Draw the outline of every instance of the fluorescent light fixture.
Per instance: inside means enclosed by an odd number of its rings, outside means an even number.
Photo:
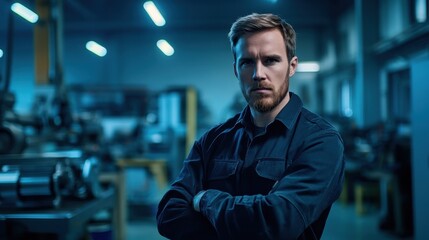
[[[0,49],[0,58],[2,58],[4,54],[3,55],[3,51],[4,50]]]
[[[143,4],[143,6],[144,8],[152,20],[155,24],[156,25],[160,27],[165,25],[166,21],[165,20],[155,5],[152,1],[148,1]]]
[[[318,72],[320,69],[319,64],[316,62],[300,62],[302,63],[298,63],[297,73],[298,72]]]
[[[106,48],[94,41],[88,41],[86,44],[86,46],[87,50],[88,50],[101,57],[104,57],[107,53],[107,52]]]
[[[38,20],[38,15],[26,7],[19,3],[15,3],[11,5],[11,10],[23,18],[32,23],[36,23]]]
[[[427,19],[427,2],[424,0],[416,0],[415,3],[415,10],[416,18],[417,22],[421,23],[426,21]]]
[[[174,49],[166,40],[162,39],[160,40],[158,40],[157,43],[158,48],[167,56],[170,56],[174,54]]]

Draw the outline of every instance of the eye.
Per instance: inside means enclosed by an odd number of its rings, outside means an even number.
[[[241,67],[245,67],[250,65],[254,62],[250,59],[243,59],[239,62],[239,66]]]
[[[271,57],[268,58],[266,58],[264,62],[266,66],[267,65],[272,65],[281,61],[277,58]]]

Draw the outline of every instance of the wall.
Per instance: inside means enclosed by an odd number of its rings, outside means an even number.
[[[355,80],[355,67],[354,67],[357,55],[357,49],[356,42],[357,35],[354,8],[350,7],[344,11],[338,16],[338,20],[328,29],[324,33],[320,34],[323,50],[323,54],[321,57],[321,65],[322,75],[320,80],[322,83],[322,87],[324,94],[324,102],[322,111],[328,115],[337,115],[342,113],[342,108],[341,97],[340,87],[345,81],[352,85]],[[355,102],[357,97],[350,92],[352,98],[351,103]],[[351,109],[354,113],[358,111]]]
[[[409,13],[411,12],[409,9],[409,1],[399,0],[379,0],[380,4],[380,23],[379,21],[380,37],[382,39],[387,39],[393,37],[407,29],[410,25],[409,20],[410,18]]]
[[[412,123],[412,164],[413,202],[414,224],[414,239],[417,240],[429,239],[429,234],[427,228],[427,217],[429,214],[429,208],[427,203],[429,202],[429,193],[427,185],[429,181],[429,153],[427,145],[427,137],[429,134],[429,129],[428,125],[429,119],[429,114],[427,104],[427,91],[429,88],[429,83],[427,80],[427,69],[429,65],[429,56],[427,52],[419,57],[414,58],[411,65],[412,107],[411,121]]]

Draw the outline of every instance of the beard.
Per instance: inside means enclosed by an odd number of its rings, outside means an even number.
[[[249,93],[251,94],[245,96],[246,99],[249,105],[257,111],[261,113],[266,113],[271,111],[279,105],[281,101],[285,98],[287,93],[288,93],[288,85],[285,81],[280,87],[278,90],[273,89],[273,90],[272,94],[257,94]]]
[[[277,90],[273,88],[273,86],[266,84],[261,83],[263,82],[255,82],[255,86],[252,86],[250,92],[246,92],[243,86],[241,87],[242,93],[250,107],[261,113],[266,113],[271,111],[279,105],[281,101],[285,98],[289,90],[289,69],[288,72],[283,83]],[[272,92],[268,94],[262,94],[253,92],[252,89],[257,89],[259,88],[270,89]]]

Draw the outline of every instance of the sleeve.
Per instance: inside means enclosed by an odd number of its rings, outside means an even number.
[[[158,230],[161,235],[169,239],[217,239],[216,233],[208,220],[199,213],[193,210],[192,201],[195,194],[202,190],[203,166],[201,156],[201,148],[198,142],[196,142],[193,147],[188,157],[183,163],[183,167],[178,177],[160,201],[156,217],[157,218]]]
[[[329,208],[339,196],[342,186],[344,171],[343,146],[342,141],[337,133],[326,133],[311,136],[306,139],[301,152],[293,161],[286,171],[286,175],[278,181],[267,195],[254,195],[234,196],[218,190],[210,189],[206,191],[200,201],[201,212],[213,225],[220,239],[296,239],[314,222],[318,219],[325,209]]]

